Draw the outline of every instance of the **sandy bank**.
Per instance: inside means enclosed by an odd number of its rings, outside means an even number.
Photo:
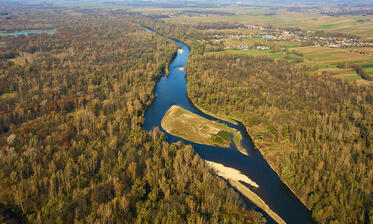
[[[224,178],[233,180],[237,181],[241,181],[246,183],[249,184],[254,187],[259,188],[259,185],[250,179],[245,175],[240,172],[240,171],[230,167],[227,167],[221,164],[210,161],[206,161],[208,165],[212,167],[217,173],[218,175],[223,177]]]
[[[244,182],[254,187],[259,188],[259,185],[243,174],[238,170],[225,166],[221,164],[210,161],[205,162],[214,169],[218,175],[229,181],[229,183],[239,191],[239,192],[264,211],[275,221],[280,224],[287,224],[280,216],[270,209],[270,207],[256,194],[247,187],[240,182]]]

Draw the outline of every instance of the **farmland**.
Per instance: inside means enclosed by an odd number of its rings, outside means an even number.
[[[358,84],[372,84],[372,82],[361,78],[352,67],[341,68],[338,64],[347,63],[351,66],[360,66],[367,76],[373,75],[373,48],[359,45],[363,42],[373,40],[373,15],[356,15],[330,16],[317,10],[293,11],[275,4],[271,6],[263,4],[263,5],[237,7],[213,8],[192,14],[183,14],[188,8],[170,9],[160,9],[142,10],[143,14],[151,16],[158,15],[165,16],[161,20],[169,24],[181,24],[194,26],[209,37],[199,39],[206,45],[207,52],[224,51],[231,54],[247,54],[253,56],[262,56],[266,55],[274,59],[282,59],[302,65],[310,66],[314,69],[337,78],[356,80]],[[280,39],[263,38],[263,35],[272,34],[269,30],[261,29],[268,27],[279,30],[301,30],[294,33],[297,38],[289,39]],[[224,11],[228,15],[214,15],[218,11]],[[250,29],[251,26],[256,26],[260,29]],[[330,41],[329,37],[333,37],[335,41]],[[226,27],[219,25],[226,23]],[[334,37],[340,35],[343,37]]]
[[[247,54],[253,56],[267,56],[276,59],[286,59],[287,61],[296,63],[300,65],[305,65],[321,72],[325,72],[332,75],[337,78],[345,78],[357,80],[358,84],[371,84],[371,82],[362,79],[353,68],[337,66],[342,63],[360,66],[367,75],[373,75],[373,59],[372,48],[366,47],[335,48],[312,45],[295,41],[287,40],[269,40],[253,37],[256,33],[242,29],[240,34],[230,35],[226,38],[221,38],[226,33],[236,33],[240,31],[236,30],[230,30],[218,31],[223,34],[223,35],[219,35],[220,39],[208,41],[210,45],[223,47],[226,53],[235,54]]]
[[[174,18],[164,19],[168,22],[178,24],[183,23],[196,24],[200,23],[223,22],[228,22],[244,24],[257,24],[265,26],[272,26],[278,28],[299,28],[307,30],[320,30],[330,32],[337,32],[351,34],[358,34],[360,37],[368,39],[373,39],[373,19],[373,15],[361,16],[352,16],[334,17],[325,15],[321,15],[316,12],[308,12],[304,13],[294,12],[290,12],[285,9],[272,10],[268,7],[255,8],[253,7],[241,7],[240,9],[234,8],[226,8],[225,11],[235,13],[235,16],[208,16],[204,17],[198,16],[182,16]]]

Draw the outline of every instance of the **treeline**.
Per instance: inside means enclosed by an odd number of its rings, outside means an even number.
[[[351,66],[362,79],[370,81],[373,81],[373,77],[369,76],[363,69],[361,66],[362,65],[351,65]]]
[[[313,218],[321,223],[371,223],[373,219],[373,149],[372,145],[373,141],[373,93],[371,87],[357,86],[353,82],[334,79],[327,75],[315,74],[309,68],[290,64],[284,60],[274,60],[267,57],[253,57],[241,54],[209,53],[203,55],[194,53],[191,57],[187,67],[188,93],[191,100],[196,104],[213,113],[230,116],[244,122],[257,147],[281,178],[312,211]]]
[[[370,81],[373,81],[373,77],[369,76],[363,69],[361,65],[355,64],[351,64],[347,62],[340,62],[342,63],[338,63],[337,66],[339,68],[345,68],[343,69],[349,68],[353,68],[351,69],[355,70],[356,74],[358,74],[362,79]]]
[[[334,38],[338,38],[355,39],[361,39],[361,37],[357,35],[353,34],[344,33],[334,32],[330,32],[321,30],[317,30],[312,36],[316,36],[330,38],[330,37]]]
[[[184,10],[180,12],[175,13],[177,14],[175,15],[180,15],[197,16],[207,16],[205,15],[214,16],[234,16],[235,14],[236,13],[222,11],[208,10]]]
[[[192,40],[198,40],[205,39],[208,37],[209,33],[205,31],[202,31],[198,29],[194,26],[189,24],[184,24],[168,23],[163,20],[157,20],[145,18],[132,18],[133,22],[139,23],[151,28],[152,29],[156,32],[160,34],[180,40],[184,42],[188,42]]]
[[[125,15],[112,17],[107,15],[78,14],[57,10],[59,16],[54,15],[50,18],[36,12],[29,12],[36,17],[27,17],[30,27],[35,21],[47,21],[58,29],[55,35],[45,35],[1,37],[0,42],[6,42],[6,46],[0,49],[0,90],[0,203],[11,209],[23,222],[38,223],[192,223],[265,223],[261,213],[247,210],[239,195],[221,179],[212,174],[211,170],[193,151],[192,147],[181,144],[168,144],[163,134],[157,128],[150,134],[142,129],[145,109],[154,99],[154,87],[176,46],[172,42],[147,32],[129,21]]]
[[[212,29],[222,30],[220,29],[233,29],[244,28],[245,26],[241,24],[228,22],[207,22],[203,23],[200,23],[193,26],[197,29],[203,30]]]

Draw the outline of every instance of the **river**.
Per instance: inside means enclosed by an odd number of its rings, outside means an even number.
[[[224,165],[238,170],[245,175],[258,184],[261,187],[257,188],[247,184],[243,184],[255,193],[276,213],[287,223],[292,224],[299,224],[314,223],[310,212],[299,200],[285,184],[281,181],[279,177],[271,168],[260,152],[254,149],[252,140],[241,123],[237,125],[208,115],[196,108],[188,98],[186,86],[186,72],[184,68],[188,61],[188,56],[190,52],[190,48],[184,43],[171,38],[183,51],[178,51],[177,54],[169,64],[169,76],[163,76],[157,84],[155,89],[156,95],[155,99],[146,111],[145,115],[144,128],[149,131],[156,127],[166,133],[168,142],[172,143],[182,140],[184,143],[192,145],[195,151],[203,159]],[[197,144],[167,133],[161,126],[161,121],[163,117],[168,110],[172,105],[178,105],[192,112],[211,120],[222,122],[233,128],[240,131],[242,136],[242,140],[241,144],[245,147],[248,155],[245,155],[238,151],[233,144],[230,148],[226,148]],[[248,206],[262,212],[265,216],[269,223],[276,223],[271,218],[260,209],[253,205],[250,201],[246,200]],[[147,29],[149,32],[153,32],[150,28],[142,27]]]
[[[32,34],[53,34],[56,32],[53,30],[24,30],[22,31],[0,31],[0,36],[4,36],[17,35],[24,35],[26,36]]]

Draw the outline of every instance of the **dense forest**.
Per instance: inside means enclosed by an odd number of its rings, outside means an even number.
[[[352,82],[335,79],[328,75],[313,71],[309,68],[288,63],[284,60],[277,60],[266,57],[254,57],[243,54],[209,53],[201,53],[193,51],[187,67],[188,93],[193,102],[204,109],[216,114],[227,115],[243,122],[258,148],[281,178],[312,211],[313,218],[321,223],[373,223],[373,135],[373,92],[371,87],[359,86]]]
[[[142,128],[145,110],[154,97],[154,88],[177,47],[172,42],[147,32],[134,23],[125,15],[102,14],[98,12],[90,13],[56,10],[34,11],[9,12],[12,18],[9,23],[2,21],[8,28],[17,28],[17,18],[23,21],[22,27],[46,27],[55,29],[56,33],[52,35],[6,36],[0,38],[0,221],[19,220],[26,223],[187,223],[265,223],[264,219],[260,213],[247,209],[241,198],[225,181],[213,174],[212,170],[196,155],[191,147],[180,143],[168,144],[164,135],[157,129],[149,133]],[[22,16],[28,14],[27,20]]]

